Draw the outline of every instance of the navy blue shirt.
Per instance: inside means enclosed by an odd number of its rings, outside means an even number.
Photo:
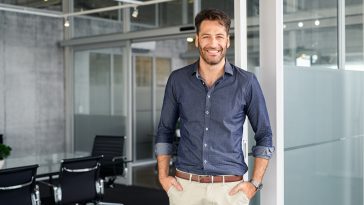
[[[173,151],[173,142],[176,123],[180,117],[180,130],[181,136],[178,148],[176,167],[182,171],[203,175],[243,175],[248,169],[244,160],[242,143],[243,125],[247,115],[255,133],[255,137],[256,144],[253,148],[253,156],[270,159],[275,148],[272,145],[272,133],[267,110],[263,94],[255,75],[231,64],[226,60],[224,68],[225,72],[223,76],[215,82],[211,88],[207,87],[198,72],[198,61],[195,63],[172,72],[167,82],[159,126],[156,141],[156,155],[171,155]]]

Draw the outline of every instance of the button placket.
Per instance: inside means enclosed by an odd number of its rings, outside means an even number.
[[[203,165],[204,167],[208,166],[208,158],[209,154],[207,153],[209,152],[208,145],[208,136],[210,117],[211,99],[211,94],[213,90],[213,87],[207,90],[207,91],[205,103],[205,110],[204,114],[205,124],[205,128],[203,138]]]

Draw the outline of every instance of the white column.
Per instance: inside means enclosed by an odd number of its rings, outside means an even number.
[[[235,61],[235,65],[245,70],[247,70],[247,25],[246,21],[247,17],[246,8],[246,1],[234,0],[234,33]],[[248,123],[246,120],[243,130],[244,130],[242,143],[244,154],[244,159],[247,165],[248,165]],[[244,176],[244,180],[248,180],[248,174],[247,172]]]
[[[266,100],[270,118],[273,134],[273,142],[276,150],[271,160],[264,179],[264,187],[261,193],[261,205],[284,205],[284,123],[283,119],[284,109],[283,103],[284,98],[283,85],[284,78],[283,73],[283,0],[260,0],[260,62],[261,84]]]

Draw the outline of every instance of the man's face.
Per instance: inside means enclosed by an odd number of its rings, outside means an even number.
[[[211,65],[215,65],[221,62],[224,58],[226,54],[227,49],[230,45],[229,36],[226,31],[225,27],[217,21],[205,20],[200,24],[200,30],[198,34],[196,34],[196,39],[195,44],[198,49],[199,47],[200,56],[207,64]]]

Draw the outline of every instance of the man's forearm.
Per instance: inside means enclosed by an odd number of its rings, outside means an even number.
[[[169,164],[171,157],[170,155],[159,155],[157,156],[158,168],[158,174],[159,178],[161,178],[168,177],[169,175]]]
[[[254,167],[252,179],[254,179],[256,181],[261,182],[262,180],[269,162],[269,160],[262,158],[255,157]]]

